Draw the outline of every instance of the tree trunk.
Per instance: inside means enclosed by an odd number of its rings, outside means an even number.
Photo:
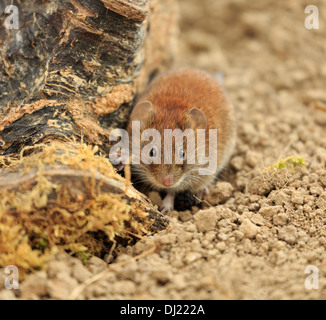
[[[98,172],[97,165],[103,162],[103,156],[107,156],[111,145],[108,138],[112,128],[125,128],[133,100],[152,76],[166,68],[171,64],[176,46],[177,10],[175,0],[67,0],[20,0],[10,1],[0,0],[0,156],[0,168],[0,194],[4,199],[0,218],[9,213],[16,217],[27,208],[12,201],[18,194],[33,194],[40,183],[41,176],[53,186],[41,207],[33,205],[27,210],[30,215],[40,211],[53,214],[55,206],[60,202],[60,210],[89,213],[91,206],[86,205],[90,199],[85,183],[92,183],[99,188],[97,195],[112,193],[124,194],[124,202],[127,206],[132,202],[146,204],[143,211],[151,214],[157,228],[166,226],[166,222],[142,194],[138,193],[131,187],[124,188],[124,183],[110,178],[111,173]],[[88,152],[93,168],[76,165],[68,156],[72,154],[84,161],[83,155],[76,149],[80,140],[91,146],[96,146],[96,150],[78,147]],[[18,7],[19,19],[19,29],[7,29],[5,23],[11,14],[3,14],[9,2]],[[73,206],[75,200],[71,196],[66,204],[59,199],[58,191],[83,195],[80,204]],[[55,142],[56,157],[49,159],[49,149],[37,146],[53,146]],[[30,232],[24,219],[23,229],[30,238]],[[34,155],[35,166],[25,164]],[[62,162],[62,154],[68,154],[66,160]],[[38,236],[49,236],[43,231]],[[99,201],[97,196],[92,201]]]

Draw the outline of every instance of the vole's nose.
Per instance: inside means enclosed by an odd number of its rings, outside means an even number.
[[[167,187],[169,187],[173,185],[174,184],[174,180],[173,175],[167,175],[163,178],[162,183],[163,185]]]

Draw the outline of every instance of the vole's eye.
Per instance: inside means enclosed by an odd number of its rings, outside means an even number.
[[[157,153],[157,152],[156,148],[152,148],[149,153],[150,157],[156,157]]]
[[[180,149],[179,152],[179,156],[181,159],[185,159],[185,151],[182,149]]]

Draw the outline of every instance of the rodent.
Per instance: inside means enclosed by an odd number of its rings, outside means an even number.
[[[157,153],[157,149],[161,147],[161,164],[145,164],[141,159],[139,164],[131,164],[132,171],[141,181],[152,189],[159,191],[165,191],[168,195],[162,200],[161,212],[166,213],[173,210],[174,200],[174,195],[179,192],[188,190],[200,196],[215,179],[219,172],[221,172],[229,160],[235,145],[236,137],[236,118],[234,108],[216,79],[204,71],[184,68],[169,71],[155,78],[137,99],[134,109],[131,113],[127,130],[129,137],[132,133],[132,121],[140,121],[140,132],[150,128],[157,129],[163,138],[164,129],[182,129],[180,130],[193,129],[196,133],[198,129],[206,129],[205,139],[206,155],[209,147],[208,134],[209,129],[217,129],[217,147],[212,154],[217,163],[216,170],[208,175],[199,175],[199,169],[206,166],[198,163],[197,158],[194,164],[185,163],[177,164],[175,160],[175,141],[174,139],[172,150],[167,156],[172,158],[172,164],[164,164],[164,153],[169,151],[164,149],[164,143],[163,139],[157,145],[153,144],[149,152],[150,157]],[[185,143],[182,149],[176,150],[180,158],[188,156],[188,149]],[[141,149],[147,145],[149,141],[141,141]],[[198,138],[196,134],[196,147]]]

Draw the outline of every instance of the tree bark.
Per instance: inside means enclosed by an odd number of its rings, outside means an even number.
[[[138,92],[142,90],[152,76],[170,66],[176,49],[177,19],[177,8],[175,0],[31,0],[0,0],[0,152],[2,167],[0,174],[0,192],[31,192],[36,183],[39,169],[22,169],[21,164],[16,164],[11,160],[29,156],[35,150],[42,152],[36,145],[58,143],[58,151],[82,139],[88,144],[98,147],[101,154],[107,156],[111,145],[108,138],[112,128],[125,128],[133,101]],[[52,173],[53,167],[45,165],[42,172],[55,185],[78,189],[85,195],[83,184],[85,180],[85,171],[60,163]],[[144,196],[129,188],[126,194],[128,201],[138,201],[146,204],[146,209],[154,218],[157,228],[164,228],[166,223]],[[4,23],[9,14],[4,14],[6,6],[12,4],[17,6],[19,14],[19,30],[6,29]],[[106,177],[101,188],[101,192],[108,193],[122,192],[122,185],[117,189],[116,184]],[[51,206],[57,197],[52,195],[47,205]],[[11,169],[6,168],[7,163],[11,163]]]
[[[24,0],[12,2],[19,8],[19,30],[8,30],[1,23],[0,30],[1,57],[0,64],[0,154],[10,154],[19,152],[24,146],[60,138],[65,140],[74,136],[80,138],[81,133],[87,142],[98,145],[104,152],[108,151],[108,136],[111,129],[117,127],[123,128],[127,123],[129,109],[134,97],[146,84],[150,76],[169,66],[175,47],[176,19],[176,6],[174,0],[153,0],[151,5],[150,0],[54,0],[48,1]],[[7,1],[0,0],[0,13],[4,12]]]

